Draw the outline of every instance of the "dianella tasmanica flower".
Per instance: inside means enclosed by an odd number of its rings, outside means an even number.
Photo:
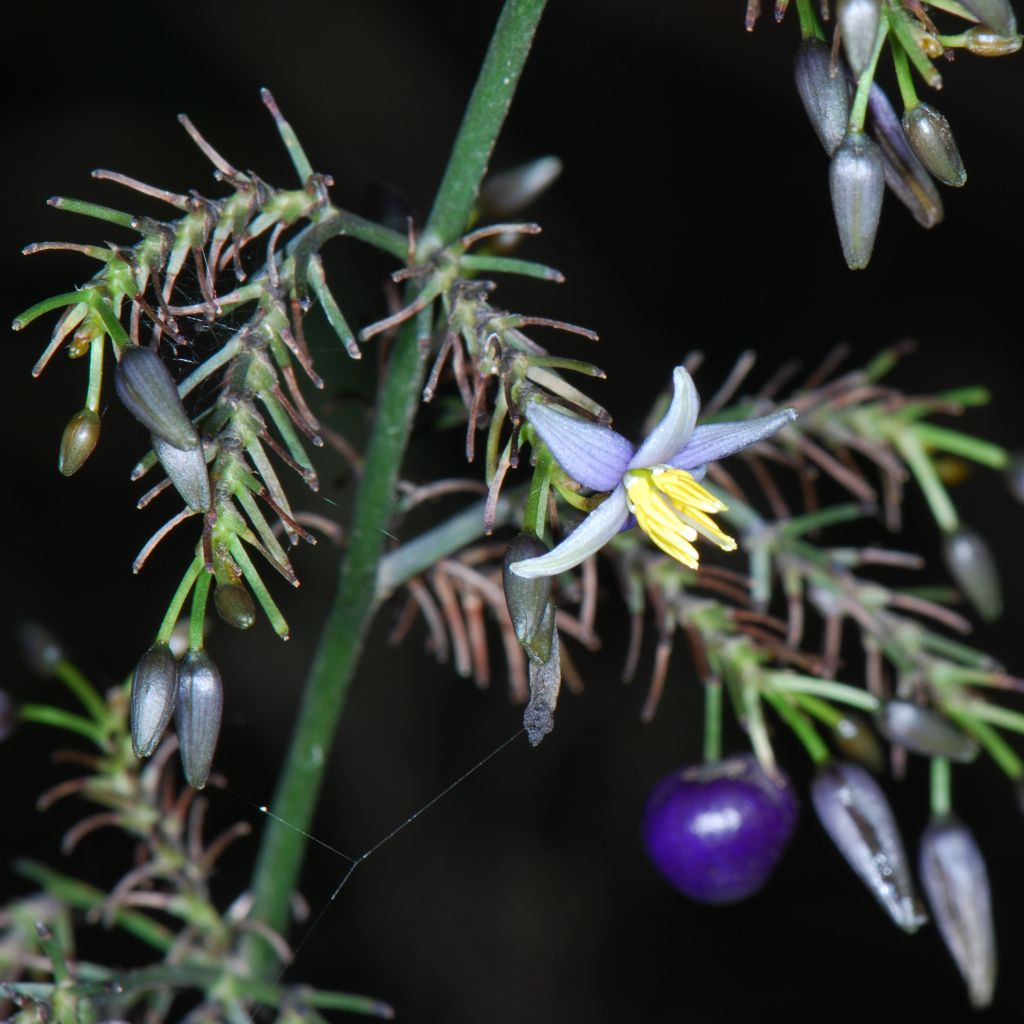
[[[736,540],[725,534],[711,517],[727,507],[700,484],[708,464],[767,438],[797,416],[791,407],[751,420],[695,427],[700,402],[689,371],[680,366],[673,371],[673,396],[667,413],[638,448],[608,426],[584,421],[536,400],[526,404],[525,415],[536,436],[543,441],[564,471],[584,487],[609,494],[569,537],[547,554],[512,563],[509,570],[523,577],[549,576],[568,570],[592,555],[629,524],[631,515],[658,547],[688,567],[697,569],[699,555],[694,543],[700,534],[726,551],[736,549]]]

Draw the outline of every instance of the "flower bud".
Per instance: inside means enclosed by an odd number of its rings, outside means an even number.
[[[161,739],[174,711],[177,685],[178,666],[168,645],[157,642],[147,650],[137,664],[132,679],[130,703],[130,732],[133,751],[137,757],[148,757],[153,753]]]
[[[190,650],[184,656],[178,668],[176,705],[174,711],[175,726],[179,742],[182,763],[186,781],[196,789],[202,789],[207,781],[218,739],[223,709],[223,687],[219,671],[205,650]]]
[[[98,415],[90,409],[86,408],[81,410],[70,419],[63,432],[60,447],[58,466],[60,473],[69,477],[79,470],[92,453],[98,443],[101,425]]]
[[[1010,460],[1006,470],[1006,479],[1007,485],[1013,497],[1019,502],[1024,504],[1024,452],[1016,452],[1011,454]]]
[[[1012,54],[1020,50],[1024,40],[1020,34],[1013,34],[1006,36],[987,31],[980,27],[974,27],[963,34],[964,47],[972,54],[987,57],[998,57]]]
[[[881,155],[877,145],[861,133],[848,132],[832,158],[829,175],[833,209],[844,257],[850,269],[864,269],[869,263],[880,217],[885,181]]]
[[[17,727],[19,719],[19,712],[18,703],[12,695],[5,690],[0,689],[0,743],[5,742],[14,732]]]
[[[151,438],[154,451],[173,485],[188,507],[197,512],[205,512],[210,508],[211,496],[209,477],[203,446],[199,444],[189,449],[177,448],[154,433]]]
[[[544,156],[486,178],[480,191],[479,204],[481,210],[486,217],[503,218],[514,216],[529,206],[546,191],[557,180],[563,169],[563,162],[557,156]]]
[[[157,352],[131,344],[122,353],[115,372],[115,386],[117,394],[130,413],[154,434],[180,450],[195,448],[199,443],[199,437],[195,427],[185,411],[172,377]]]
[[[915,153],[931,174],[945,184],[958,187],[965,185],[967,175],[948,122],[940,112],[927,103],[920,103],[904,112],[902,122],[905,133]]]
[[[875,715],[879,730],[888,740],[915,753],[930,757],[942,757],[960,763],[967,763],[975,760],[979,753],[979,747],[976,741],[935,710],[902,700],[892,700],[884,703]]]
[[[881,773],[886,763],[885,752],[881,743],[866,721],[858,715],[847,711],[832,729],[833,742],[838,750],[846,757],[858,762],[875,774]]]
[[[546,554],[549,548],[533,534],[521,533],[514,538],[507,548],[503,561],[503,583],[509,613],[517,640],[524,647],[532,662],[544,663],[549,660],[554,619],[550,612],[551,576],[525,578],[511,572],[509,566],[515,562]]]
[[[978,615],[985,621],[993,621],[1001,616],[1002,610],[1002,598],[999,574],[991,550],[981,536],[968,527],[961,526],[944,538],[943,552],[948,570]]]
[[[530,698],[524,713],[523,722],[530,744],[535,747],[553,728],[553,718],[561,683],[560,651],[558,633],[553,625],[554,615],[553,606],[548,603],[546,617],[551,623],[550,634],[551,638],[548,657],[543,661],[537,660],[532,654],[529,663]]]
[[[802,41],[797,51],[794,66],[796,87],[810,122],[826,151],[831,156],[839,146],[846,132],[849,115],[849,94],[845,72],[840,68],[832,75],[830,50],[826,44],[814,37]]]
[[[52,677],[59,662],[64,659],[64,651],[59,641],[50,630],[38,623],[30,620],[25,620],[18,623],[16,633],[22,657],[30,669],[42,678]]]
[[[932,820],[922,837],[919,868],[922,883],[939,931],[967,986],[971,1004],[977,1009],[987,1007],[993,999],[997,965],[996,942],[988,877],[984,860],[972,834],[962,823],[952,817]]]
[[[881,12],[880,0],[836,0],[836,18],[848,62],[855,76],[859,77],[870,61],[878,35]]]
[[[1005,37],[1016,35],[1017,24],[1014,12],[1008,0],[960,0],[963,7],[980,21],[982,25]]]
[[[932,178],[910,146],[900,120],[883,90],[875,82],[869,92],[869,107],[872,124],[872,134],[881,150],[886,184],[922,227],[929,229],[941,222],[944,216],[942,200]]]
[[[254,601],[247,588],[243,585],[235,583],[218,584],[214,592],[214,603],[217,611],[222,620],[233,627],[243,630],[250,628],[254,623],[256,614]]]
[[[825,769],[814,781],[811,788],[812,802],[821,823],[847,861],[899,927],[912,934],[927,920],[916,899],[903,845],[895,819],[883,792],[868,772],[852,762],[837,762]]]

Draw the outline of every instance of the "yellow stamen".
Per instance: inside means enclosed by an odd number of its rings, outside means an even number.
[[[624,479],[629,510],[636,516],[638,524],[656,545],[672,557],[693,569],[698,567],[699,553],[692,543],[700,533],[726,551],[736,550],[736,541],[721,530],[709,515],[726,510],[726,506],[706,490],[687,471],[661,466],[649,469],[629,470]]]

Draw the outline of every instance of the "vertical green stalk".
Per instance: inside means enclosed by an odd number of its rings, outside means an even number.
[[[306,684],[288,755],[272,802],[273,811],[294,827],[285,828],[270,824],[264,830],[252,885],[254,919],[282,933],[287,929],[290,895],[296,884],[307,840],[300,830],[309,829],[336,728],[375,607],[374,596],[384,534],[394,508],[397,480],[425,376],[432,311],[429,306],[412,322],[407,322],[396,338],[387,374],[380,388],[374,426],[366,451],[365,470],[356,496],[348,552],[340,571],[340,580]],[[493,146],[503,125],[546,0],[506,0],[470,100],[420,246],[421,253],[451,243],[466,229]],[[253,935],[248,944],[247,957],[253,972],[267,974],[273,967],[270,946]]]
[[[932,815],[936,818],[942,818],[948,816],[951,811],[951,767],[948,759],[940,757],[931,758],[930,787],[930,802]]]
[[[703,760],[705,764],[713,764],[721,759],[722,743],[723,701],[723,688],[720,680],[715,679],[704,682],[704,715]]]

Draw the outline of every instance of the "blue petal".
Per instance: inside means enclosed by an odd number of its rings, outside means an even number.
[[[769,415],[749,420],[730,423],[712,424],[697,427],[680,451],[665,461],[674,468],[688,470],[716,461],[767,438],[797,417],[795,409],[788,407]]]
[[[595,553],[615,536],[628,518],[625,489],[620,483],[603,503],[588,515],[572,533],[551,551],[544,555],[512,563],[509,569],[521,577],[531,578],[554,575],[574,567]]]
[[[526,418],[563,470],[572,478],[584,486],[597,491],[611,491],[619,484],[634,452],[634,446],[625,438],[609,427],[582,420],[534,400],[526,406]]]
[[[629,464],[629,468],[641,468],[667,463],[673,455],[681,450],[693,432],[699,408],[699,399],[693,380],[685,367],[679,366],[673,372],[673,397],[668,410],[663,418],[641,445]]]

